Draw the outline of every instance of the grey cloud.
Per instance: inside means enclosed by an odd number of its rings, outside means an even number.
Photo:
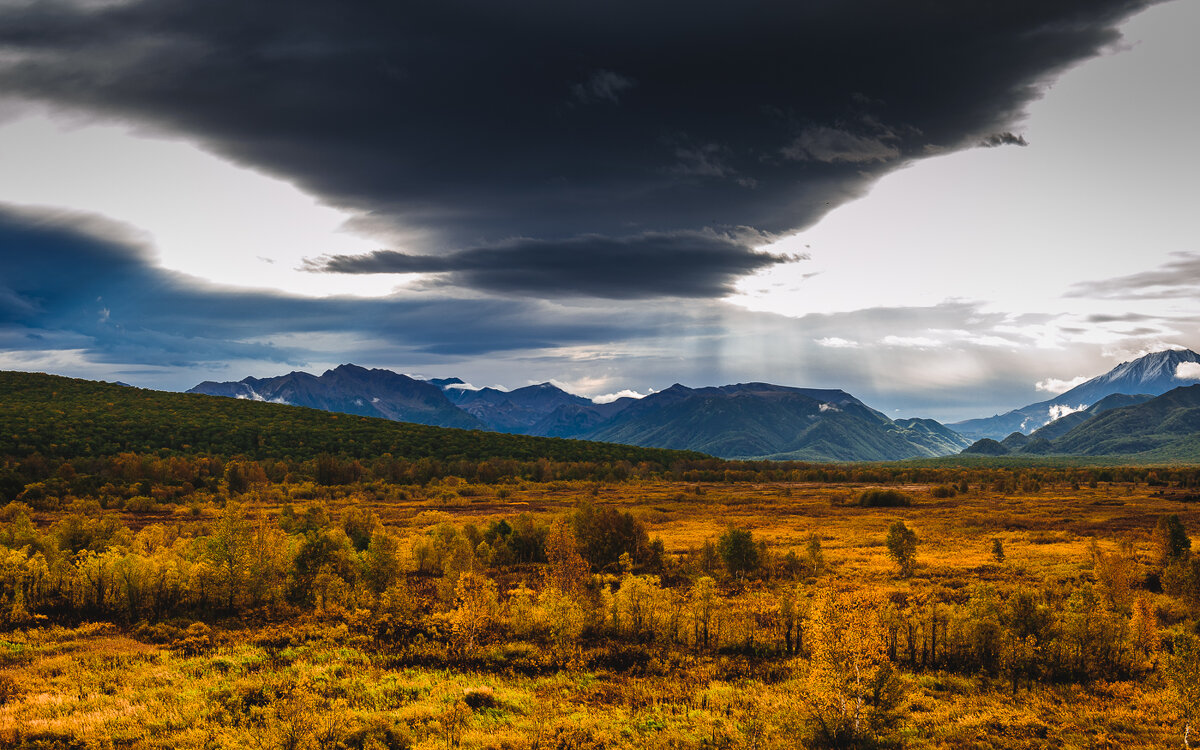
[[[473,249],[439,256],[410,254],[384,250],[356,256],[338,255],[307,260],[307,269],[317,272],[354,273],[424,273],[445,275],[445,283],[500,293],[545,297],[583,296],[622,299],[669,297],[715,297],[729,293],[736,278],[776,264],[799,261],[801,256],[771,254],[755,250],[750,241],[765,242],[764,237],[725,235],[711,232],[682,232],[674,233],[650,233],[627,237],[582,236],[558,241],[520,239],[498,246]]]
[[[684,176],[722,178],[734,173],[728,162],[731,155],[728,149],[719,144],[709,143],[700,145],[676,147],[675,152],[677,163],[669,170],[672,174]]]
[[[334,298],[313,299],[219,287],[155,267],[142,250],[82,231],[76,217],[30,216],[0,209],[0,248],[26,253],[25,262],[5,268],[4,285],[21,304],[0,306],[0,360],[81,375],[183,389],[213,374],[224,380],[355,361],[402,370],[413,368],[480,382],[522,385],[530,378],[585,382],[603,376],[605,393],[627,387],[662,389],[679,380],[694,385],[761,380],[793,385],[844,388],[877,408],[946,419],[983,416],[1037,400],[1031,386],[1048,371],[1101,373],[1112,366],[1090,346],[1073,346],[1025,359],[977,342],[987,336],[1012,336],[1011,329],[1055,323],[1053,316],[1011,316],[959,301],[923,308],[881,308],[793,318],[753,312],[704,298],[626,299],[618,304],[602,299],[531,300],[460,295],[452,290],[378,299]],[[890,347],[882,358],[878,342],[889,337],[936,337],[947,333],[947,346],[929,349]],[[500,262],[501,251],[493,249],[462,264],[472,272],[484,272]],[[537,247],[510,247],[526,265],[540,263]],[[397,258],[365,256],[351,261],[391,269]],[[831,348],[818,342],[835,338],[863,343],[859,348]],[[430,260],[401,259],[401,267],[429,269]],[[78,367],[58,364],[79,357],[85,364]],[[1196,330],[1195,319],[1171,322]],[[108,322],[100,322],[100,309],[109,309]]]
[[[780,151],[788,160],[862,164],[893,161],[900,156],[899,140],[895,135],[887,134],[875,136],[858,134],[830,127],[820,126],[805,129],[789,144]]]
[[[613,103],[617,103],[622,92],[631,88],[636,84],[633,80],[609,70],[598,70],[584,83],[577,83],[572,86],[572,93],[576,100],[585,103],[596,101],[607,101]]]
[[[1155,336],[1162,335],[1163,331],[1159,328],[1147,327],[1135,327],[1121,331],[1122,335],[1134,337],[1143,336]]]
[[[1150,299],[1193,298],[1200,294],[1200,253],[1176,252],[1171,254],[1173,259],[1154,270],[1103,280],[1079,282],[1068,289],[1067,297],[1109,299],[1127,299],[1131,300]]]
[[[1086,322],[1096,324],[1122,322],[1141,322],[1156,319],[1151,316],[1138,313],[1126,313],[1117,315],[1111,314],[1093,314],[1086,317]]]
[[[829,3],[754,0],[738,5],[705,1],[679,6],[627,0],[593,3],[450,0],[432,3],[332,3],[296,0],[283,9],[242,0],[133,0],[116,4],[10,3],[0,7],[0,93],[185,136],[237,162],[287,179],[331,205],[353,208],[402,235],[423,237],[420,254],[451,253],[525,236],[540,241],[587,235],[621,238],[633,232],[698,231],[705,227],[745,226],[776,235],[807,226],[839,202],[858,195],[898,161],[976,144],[980,133],[1003,133],[1038,92],[1038,82],[1114,42],[1116,24],[1150,0],[1013,0],[1001,3],[927,3],[863,0]],[[735,246],[731,266],[745,255]]]
[[[304,337],[329,335],[385,342],[395,351],[450,355],[485,355],[531,348],[551,348],[651,335],[673,318],[668,310],[644,320],[636,310],[571,308],[538,301],[427,294],[414,297],[313,299],[263,291],[228,289],[153,266],[143,251],[83,231],[74,216],[29,215],[0,209],[0,249],[23,254],[23,262],[6,268],[4,304],[0,304],[0,328],[11,348],[44,349],[69,339],[71,349],[83,349],[93,361],[134,363],[181,368],[237,359],[297,363],[311,356]],[[292,343],[276,346],[270,341],[277,339]]]
[[[979,145],[987,148],[1009,145],[1013,145],[1022,147],[1029,146],[1023,135],[1016,135],[1011,132],[1005,131],[1005,132],[992,134],[984,138]]]

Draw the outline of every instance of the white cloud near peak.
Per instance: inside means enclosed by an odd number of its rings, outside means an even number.
[[[1065,380],[1054,378],[1047,378],[1036,383],[1035,388],[1039,391],[1056,394],[1063,393],[1091,379],[1086,376],[1078,376],[1069,380]]]
[[[623,389],[613,393],[596,396],[591,399],[595,404],[605,404],[613,402],[622,398],[629,398],[640,399],[650,394],[643,394],[630,389]],[[653,393],[653,389],[649,392]]]
[[[1176,378],[1182,380],[1200,380],[1200,363],[1192,362],[1183,362],[1178,365],[1175,374]]]

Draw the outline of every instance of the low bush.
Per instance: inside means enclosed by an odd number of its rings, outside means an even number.
[[[907,507],[913,504],[912,497],[896,489],[870,488],[862,491],[858,496],[857,505],[864,507]]]

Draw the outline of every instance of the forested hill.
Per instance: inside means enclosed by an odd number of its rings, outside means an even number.
[[[53,457],[106,456],[124,452],[190,454],[305,460],[324,454],[363,459],[388,453],[397,458],[465,459],[475,461],[494,459],[600,462],[654,462],[665,466],[678,459],[708,458],[699,453],[646,448],[576,440],[533,437],[435,427],[327,412],[308,408],[210,396],[146,390],[122,385],[34,373],[0,371],[0,455],[21,456],[37,453]]]

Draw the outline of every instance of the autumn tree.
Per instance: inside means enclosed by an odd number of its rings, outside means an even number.
[[[1183,735],[1183,746],[1190,749],[1190,735],[1194,723],[1200,719],[1200,644],[1194,636],[1181,635],[1176,637],[1172,653],[1164,665],[1164,673],[1172,690],[1184,726]]]
[[[1165,568],[1188,557],[1191,547],[1191,540],[1182,522],[1177,514],[1170,514],[1159,518],[1153,533],[1153,540],[1158,551],[1160,564]]]
[[[885,543],[889,553],[898,566],[900,577],[912,577],[918,541],[917,535],[899,519],[890,525]]]
[[[627,573],[622,576],[619,588],[614,596],[612,610],[614,628],[619,632],[639,639],[654,630],[660,593],[658,577],[654,576],[639,576]]]
[[[879,617],[885,606],[879,595],[858,592],[851,594],[825,588],[817,593],[804,628],[811,656],[805,679],[804,699],[809,710],[814,744],[824,747],[853,748],[869,745],[893,728],[899,721],[899,708],[903,699],[903,686],[886,657],[886,636]]]
[[[245,518],[242,506],[230,500],[226,505],[207,539],[206,552],[216,571],[218,583],[223,591],[223,597],[226,608],[232,611],[237,593],[242,589],[247,574],[252,534],[250,525]]]
[[[690,610],[693,626],[693,643],[698,647],[702,645],[707,649],[710,645],[710,641],[718,600],[716,585],[714,579],[708,576],[703,576],[696,581],[691,590],[689,598]]]
[[[327,529],[306,533],[293,559],[287,586],[289,599],[296,605],[310,605],[322,599],[328,592],[328,586],[339,586],[338,580],[344,581],[355,576],[356,569],[350,539],[339,529]]]
[[[249,461],[229,461],[225,466],[223,474],[224,485],[230,494],[245,494],[253,485],[266,483],[267,479],[263,470],[257,462]]]
[[[1180,598],[1185,603],[1194,610],[1200,609],[1200,557],[1190,556],[1185,559],[1178,560],[1166,568],[1162,574],[1161,579],[1163,590],[1170,595]]]
[[[1074,590],[1063,604],[1063,610],[1059,619],[1062,643],[1066,648],[1066,654],[1075,673],[1078,678],[1113,677],[1125,667],[1125,648],[1127,622],[1091,584],[1085,583]]]
[[[379,518],[367,508],[356,506],[347,510],[342,520],[342,528],[351,541],[356,550],[363,551],[369,547],[373,535],[380,526]]]
[[[743,578],[746,574],[755,572],[759,567],[761,562],[758,546],[754,542],[752,534],[749,530],[730,527],[719,538],[717,546],[718,552],[729,574],[738,578]]]
[[[989,672],[995,672],[1002,652],[1004,631],[1000,603],[993,587],[989,585],[980,585],[973,592],[964,610],[957,628],[962,639],[962,644],[969,653],[972,661],[981,668]]]
[[[396,537],[381,529],[372,534],[363,558],[365,579],[376,593],[381,593],[390,587],[399,579],[401,572],[400,544]]]
[[[815,533],[810,534],[806,549],[807,564],[809,573],[813,576],[819,576],[825,568],[825,562],[820,537]]]
[[[581,605],[577,597],[556,588],[545,588],[538,597],[538,605],[543,615],[547,630],[559,658],[565,660],[571,649],[577,642],[588,620],[588,614]]]
[[[1132,544],[1126,540],[1120,543],[1116,551],[1105,552],[1093,538],[1089,548],[1092,557],[1094,574],[1109,605],[1114,609],[1121,612],[1128,612],[1133,600],[1133,587],[1137,574]]]
[[[792,584],[783,586],[777,594],[777,605],[780,629],[785,653],[794,655],[799,649],[802,638],[802,630],[801,625],[805,603],[804,596],[804,587],[798,584]]]
[[[612,508],[598,509],[588,503],[572,515],[572,523],[581,554],[596,572],[616,569],[622,554],[628,554],[635,565],[641,565],[648,561],[651,548],[645,525],[628,512],[623,513]]]
[[[998,564],[1002,564],[1005,559],[1005,553],[1002,540],[998,537],[993,537],[991,541],[991,554],[994,560]]]
[[[540,612],[536,603],[536,592],[530,588],[522,581],[517,586],[510,590],[505,606],[507,624],[510,632],[520,638],[528,638],[537,630],[540,624]]]
[[[1160,649],[1160,634],[1157,617],[1152,606],[1145,596],[1139,596],[1133,603],[1129,629],[1130,641],[1133,652],[1142,662],[1141,667],[1146,670],[1151,669]]]
[[[454,594],[455,607],[448,616],[451,635],[456,645],[466,653],[472,652],[480,639],[497,620],[499,613],[498,594],[496,584],[487,576],[473,572],[466,572],[460,575],[455,585]]]
[[[575,534],[570,523],[564,519],[559,519],[552,524],[546,537],[545,547],[548,564],[545,570],[546,586],[574,596],[578,595],[583,591],[589,576],[589,566],[580,554]]]

